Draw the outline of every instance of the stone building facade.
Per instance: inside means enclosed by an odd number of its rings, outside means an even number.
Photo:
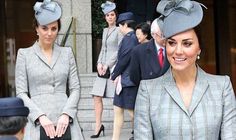
[[[92,40],[91,31],[92,33],[91,26],[91,1],[89,0],[56,0],[61,3],[63,11],[62,20],[61,18],[62,24],[62,28],[59,34],[57,42],[60,43],[68,28],[72,17],[75,18],[75,25],[72,24],[67,41],[66,42],[65,46],[69,46],[72,47],[75,52],[76,56],[76,58],[79,69],[80,74],[88,73],[92,73]]]

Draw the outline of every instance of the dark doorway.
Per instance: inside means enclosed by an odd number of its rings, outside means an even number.
[[[1,26],[0,27],[0,32],[1,36],[0,41],[0,54],[1,52],[0,59],[0,78],[1,76],[0,83],[1,88],[0,91],[0,95],[1,97],[8,96],[14,96],[15,94],[15,78],[14,74],[15,66],[15,62],[17,51],[20,48],[24,48],[29,46],[33,44],[34,40],[36,39],[36,35],[34,30],[32,26],[32,23],[34,15],[33,10],[33,6],[35,2],[35,0],[1,0],[0,21]]]

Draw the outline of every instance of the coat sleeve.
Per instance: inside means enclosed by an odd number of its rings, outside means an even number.
[[[150,113],[150,94],[148,93],[147,84],[145,81],[141,81],[137,95],[136,101],[135,104],[135,108],[134,115],[135,113],[134,120],[134,139],[137,140],[153,140],[153,134],[151,122]]]
[[[113,72],[112,75],[111,79],[114,80],[115,80],[116,77],[122,74],[122,72],[126,69],[130,62],[131,52],[134,46],[135,47],[137,45],[136,40],[132,39],[134,38],[125,37],[127,38],[123,38],[123,39],[120,46],[118,54],[118,60]]]
[[[15,76],[16,93],[17,97],[20,97],[24,102],[25,106],[26,106],[29,108],[30,112],[28,117],[32,122],[36,122],[36,121],[40,115],[46,114],[29,98],[28,93],[29,95],[28,86],[28,78],[26,66],[26,60],[25,56],[27,55],[23,49],[19,49],[18,51],[16,63]]]
[[[68,80],[69,96],[65,106],[62,113],[68,114],[73,120],[75,116],[76,118],[77,109],[80,96],[80,85],[78,72],[76,63],[74,55],[71,48],[69,50],[69,71]]]
[[[105,41],[103,41],[105,38],[105,29],[103,29],[103,33],[102,44],[101,48],[97,62],[98,63],[103,63],[101,62],[105,60],[103,60],[104,58],[105,48],[105,44],[103,42]]]
[[[108,60],[107,65],[108,65],[110,69],[115,65],[117,61],[118,51],[117,51],[113,52],[113,53],[110,60]],[[116,28],[117,32],[116,31],[117,35],[117,39],[116,37],[117,41],[117,45],[116,43],[117,47],[119,47],[119,45],[123,37],[123,36],[119,30],[119,27]]]
[[[137,87],[138,86],[141,78],[140,63],[140,61],[138,51],[138,47],[140,46],[138,46],[134,49],[133,50],[131,55],[130,70],[130,78],[134,83]]]
[[[110,59],[106,65],[108,65],[108,66],[110,69],[114,66],[117,61],[118,51],[117,51],[113,52],[113,53]]]
[[[233,90],[232,85],[228,76],[227,75],[224,81],[223,101],[223,118],[221,128],[221,140],[235,140],[236,138],[236,102],[235,95]]]

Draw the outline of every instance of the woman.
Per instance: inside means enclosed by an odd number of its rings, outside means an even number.
[[[148,23],[144,22],[139,24],[138,24],[135,29],[135,32],[138,39],[138,42],[141,44],[148,42],[151,38],[150,29],[150,25]]]
[[[197,65],[196,60],[201,58],[200,57],[201,50],[196,32],[196,26],[201,22],[203,15],[201,4],[194,1],[187,0],[183,1],[169,1],[173,3],[169,3],[163,0],[158,5],[157,9],[161,14],[165,15],[163,30],[164,35],[167,39],[166,46],[167,57],[170,63],[171,67],[162,77],[152,80],[142,81],[139,88],[135,109],[135,125],[134,136],[135,140],[167,140],[183,139],[210,140],[236,140],[236,101],[232,85],[228,76],[219,76],[206,73]],[[162,9],[168,10],[163,12]]]
[[[124,36],[120,44],[120,47],[118,53],[118,60],[113,72],[111,78],[117,85],[113,103],[114,107],[114,118],[113,131],[113,135],[112,140],[119,140],[120,134],[120,133],[124,119],[124,109],[128,110],[128,111],[132,121],[133,119],[133,113],[137,92],[137,88],[134,83],[130,80],[129,68],[130,64],[131,52],[133,48],[137,45],[138,45],[138,41],[135,34],[133,29],[134,25],[133,15],[131,12],[127,12],[119,15],[117,22],[118,25],[119,23],[119,27],[121,32]]]
[[[16,64],[16,93],[18,97],[22,98],[25,104],[29,108],[30,112],[28,117],[29,121],[26,127],[24,139],[27,140],[37,140],[42,139],[44,132],[48,138],[64,137],[71,136],[71,140],[84,140],[77,118],[77,106],[80,94],[80,84],[79,82],[77,68],[74,56],[71,48],[67,47],[60,47],[54,43],[61,26],[60,19],[62,11],[60,5],[56,2],[48,0],[44,0],[44,2],[38,2],[34,5],[35,15],[35,28],[38,36],[38,40],[31,47],[23,49],[19,49],[18,52]]]
[[[91,138],[98,138],[103,130],[103,134],[104,132],[104,127],[101,122],[102,118],[103,106],[102,98],[105,97],[114,97],[115,91],[115,86],[109,78],[109,75],[108,77],[104,77],[105,74],[107,70],[111,71],[113,68],[115,64],[117,57],[118,47],[121,40],[123,36],[122,35],[119,31],[119,29],[116,25],[116,19],[117,15],[115,10],[116,6],[114,2],[107,1],[101,5],[103,13],[104,13],[106,22],[107,22],[108,26],[108,27],[103,30],[102,46],[97,63],[97,68],[98,76],[94,84],[93,89],[91,93],[93,96],[94,100],[95,116],[96,120],[95,131],[94,135],[91,136]]]

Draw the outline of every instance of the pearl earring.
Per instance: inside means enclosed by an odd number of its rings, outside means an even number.
[[[199,60],[200,59],[200,55],[197,55],[197,59]]]

